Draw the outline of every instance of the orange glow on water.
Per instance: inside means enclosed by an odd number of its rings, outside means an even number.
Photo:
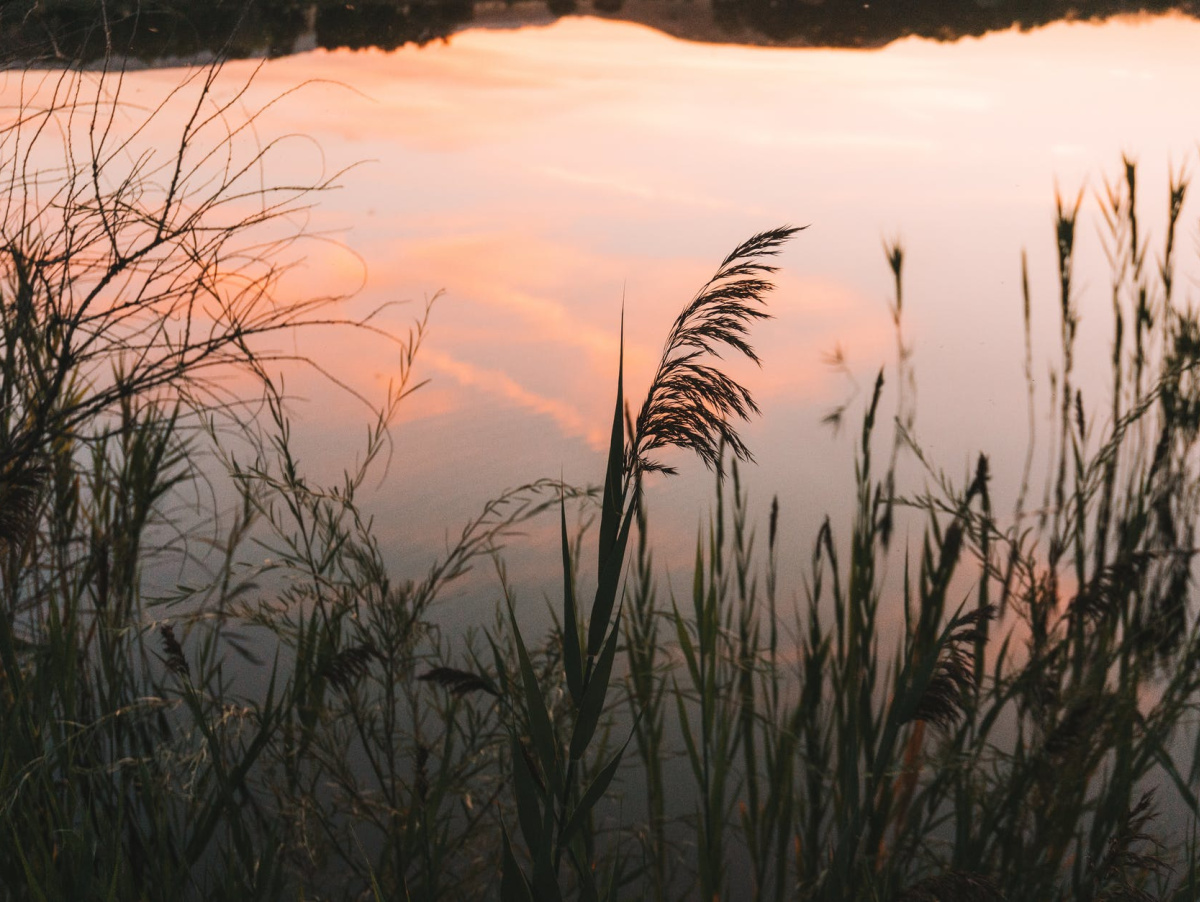
[[[1028,247],[1034,292],[1035,372],[1042,382],[1056,343],[1052,209],[1053,187],[1098,189],[1125,151],[1141,160],[1140,185],[1151,233],[1160,228],[1168,164],[1195,158],[1196,126],[1189,115],[1191,87],[1200,83],[1200,24],[1179,19],[1143,19],[998,34],[944,45],[909,39],[872,52],[754,48],[686,43],[639,26],[567,17],[546,28],[464,31],[446,43],[395,52],[313,52],[262,64],[240,105],[253,110],[279,98],[258,123],[258,141],[287,136],[271,162],[271,177],[286,184],[343,173],[299,223],[323,240],[298,246],[307,259],[283,281],[284,297],[359,292],[341,307],[351,317],[390,303],[377,324],[402,335],[425,299],[442,290],[416,374],[433,382],[402,409],[402,429],[445,447],[409,457],[389,478],[482,500],[506,485],[566,471],[580,481],[598,477],[612,401],[623,302],[627,395],[636,399],[650,377],[670,320],[731,247],[754,232],[784,223],[809,224],[783,255],[771,320],[752,337],[765,367],[739,367],[767,414],[750,428],[765,497],[775,490],[806,510],[836,508],[851,474],[846,435],[834,442],[819,421],[848,389],[821,361],[840,345],[862,392],[894,354],[890,278],[880,240],[899,234],[906,250],[905,332],[919,380],[918,435],[932,458],[954,473],[980,449],[990,450],[1000,488],[1017,480],[1025,439],[1019,252]],[[344,332],[324,337],[298,336],[294,346],[370,398],[397,374],[395,345]],[[1107,276],[1091,222],[1080,230],[1081,379],[1102,369],[1107,352]],[[332,459],[364,412],[321,382],[296,375],[297,425],[320,409],[310,440]],[[179,70],[150,70],[126,76],[124,98],[149,110],[180,80]],[[260,63],[229,63],[218,91],[230,98]],[[169,148],[176,117],[168,112],[152,121],[147,138]],[[1,100],[11,108],[19,80],[10,73],[0,81]],[[813,476],[827,465],[839,468],[834,479]]]

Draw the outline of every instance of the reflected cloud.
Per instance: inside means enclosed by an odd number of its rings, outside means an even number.
[[[845,376],[830,367],[829,358],[835,349],[842,348],[848,368],[854,370],[861,366],[877,366],[892,355],[895,338],[889,318],[879,315],[878,303],[837,280],[780,274],[777,290],[770,300],[770,310],[776,321],[765,325],[755,337],[755,345],[763,360],[763,370],[751,379],[760,402],[786,402],[790,405],[814,403],[825,404],[844,396],[846,389]]]
[[[312,242],[291,249],[308,256],[285,280],[287,298],[360,291],[341,308],[351,317],[389,301],[446,293],[431,317],[431,336],[416,361],[416,376],[433,380],[400,409],[424,440],[459,441],[484,407],[532,444],[554,431],[603,449],[624,312],[626,393],[637,399],[654,372],[665,331],[729,248],[752,233],[787,222],[812,224],[780,258],[779,288],[768,300],[774,318],[751,337],[765,364],[737,371],[771,411],[809,410],[805,430],[844,388],[822,359],[840,343],[864,385],[895,352],[888,310],[892,280],[878,248],[881,230],[901,230],[906,250],[905,327],[920,372],[922,437],[945,460],[960,454],[964,443],[994,449],[1024,416],[1019,252],[1029,246],[1036,318],[1056,312],[1042,287],[1053,284],[1053,185],[1100,184],[1124,150],[1140,159],[1139,196],[1165,197],[1165,166],[1196,147],[1185,91],[1200,80],[1198,23],[1160,20],[1108,28],[1061,26],[944,46],[912,38],[873,52],[809,51],[688,44],[636,26],[571,16],[543,29],[468,31],[420,50],[311,53],[275,61],[228,63],[217,96],[229,98],[258,69],[244,103],[255,110],[307,79],[318,82],[277,102],[262,122],[262,141],[290,131],[309,138],[286,144],[266,174],[287,184],[373,159],[342,177],[343,190],[320,194],[302,225],[353,250]],[[283,352],[311,353],[331,372],[375,398],[396,371],[395,346],[345,332],[301,336]],[[179,71],[151,70],[126,75],[126,96],[148,111],[179,82]],[[1078,285],[1108,285],[1093,230],[1081,230]],[[361,408],[324,400],[298,378],[288,386],[328,407],[329,443],[344,421],[361,420]],[[435,449],[421,477],[451,494],[460,488],[456,469]],[[151,121],[144,135],[167,148],[178,124],[169,113]],[[403,336],[419,305],[386,312],[380,324]],[[12,109],[21,82],[10,74],[0,78],[0,102]],[[467,422],[453,438],[443,431],[456,414]],[[1104,353],[1106,337],[1080,344],[1081,361],[1092,346]],[[1099,317],[1081,296],[1084,329]],[[760,461],[786,449],[761,448]]]
[[[638,182],[635,178],[599,175],[553,167],[542,166],[536,169],[537,174],[546,178],[604,192],[621,194],[642,200],[657,202],[677,207],[691,207],[716,211],[728,211],[732,210],[755,215],[765,215],[765,209],[759,206],[748,206],[731,199],[667,189]]]
[[[604,430],[593,428],[576,408],[562,402],[541,396],[523,387],[502,371],[483,368],[457,360],[442,352],[427,349],[422,352],[422,360],[426,366],[452,377],[461,385],[480,390],[490,396],[504,399],[537,414],[551,418],[568,437],[584,437],[594,449],[602,449],[605,445]]]
[[[743,131],[741,138],[744,143],[766,147],[797,149],[803,148],[829,150],[842,149],[860,151],[903,151],[913,153],[922,153],[932,150],[937,146],[935,141],[927,137],[908,136],[876,131],[817,131],[807,134],[778,130]]]
[[[511,340],[521,343],[547,343],[584,352],[586,361],[607,363],[616,359],[620,347],[619,320],[622,293],[620,277],[621,261],[562,239],[555,240],[537,233],[536,224],[513,221],[506,230],[470,231],[458,228],[452,220],[443,222],[433,238],[405,242],[402,252],[388,260],[371,259],[370,270],[373,283],[392,284],[404,281],[438,285],[446,295],[435,316],[435,327],[461,336],[479,330],[493,344]],[[624,352],[634,365],[647,362],[657,352],[627,335]],[[441,315],[450,315],[450,323],[436,322]],[[455,315],[458,310],[471,312],[468,316]],[[491,317],[485,324],[480,321],[481,315]]]

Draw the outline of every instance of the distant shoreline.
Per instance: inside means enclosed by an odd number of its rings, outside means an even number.
[[[1200,2],[1123,2],[1119,0],[1082,0],[1076,3],[999,0],[947,4],[938,0],[699,0],[421,0],[375,0],[371,2],[279,2],[248,6],[228,0],[148,0],[136,6],[110,5],[108,23],[99,22],[95,4],[78,0],[17,0],[0,9],[0,66],[92,65],[114,56],[152,66],[191,64],[216,58],[273,58],[319,49],[397,49],[409,44],[420,46],[471,28],[505,29],[547,24],[568,15],[588,15],[645,25],[676,38],[693,42],[818,48],[875,49],[910,36],[948,42],[1012,29],[1029,30],[1061,21],[1100,21],[1119,16],[1177,14],[1200,19]]]

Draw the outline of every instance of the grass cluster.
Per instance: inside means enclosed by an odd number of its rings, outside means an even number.
[[[1191,590],[1197,514],[1200,320],[1175,299],[1175,251],[1186,181],[1172,182],[1165,244],[1154,266],[1138,223],[1135,166],[1100,196],[1112,266],[1112,387],[1099,407],[1085,397],[1074,370],[1078,316],[1072,270],[1079,203],[1057,205],[1061,350],[1051,402],[1052,440],[1044,499],[1028,509],[1031,464],[1011,517],[995,514],[986,456],[964,486],[927,467],[926,490],[907,496],[895,478],[898,458],[923,459],[903,403],[890,436],[880,436],[884,375],[877,379],[855,441],[851,522],[823,521],[798,596],[779,586],[778,562],[797,553],[777,531],[777,504],[759,542],[737,468],[750,458],[735,426],[757,410],[749,393],[719,367],[720,352],[756,358],[747,337],[771,288],[769,259],[797,230],[765,231],[737,247],[677,317],[644,402],[628,406],[619,369],[604,484],[597,494],[543,481],[509,491],[487,505],[426,573],[396,578],[356,501],[368,468],[385,447],[390,415],[407,394],[426,319],[400,339],[400,378],[370,433],[362,464],[330,487],[309,480],[293,455],[285,397],[261,338],[284,328],[333,326],[323,306],[276,304],[278,240],[264,245],[261,231],[306,202],[307,192],[263,181],[273,146],[244,148],[235,102],[218,101],[219,68],[195,75],[169,102],[192,104],[172,151],[141,147],[119,104],[86,100],[79,75],[60,73],[44,107],[27,106],[0,134],[0,400],[0,899],[518,899],[1091,900],[1200,898],[1194,833],[1200,765],[1195,734],[1200,648]],[[657,454],[669,446],[694,451],[718,476],[715,512],[697,547],[690,597],[659,591],[641,482],[669,471]],[[550,510],[561,522],[562,595],[548,636],[522,636],[497,546],[523,520]],[[441,636],[433,609],[444,588],[482,558],[497,563],[497,622],[476,636]],[[245,408],[210,375],[235,367],[254,378],[260,404]],[[570,534],[567,503],[599,504],[595,534]],[[37,171],[35,145],[65,140],[64,169]],[[903,254],[891,248],[899,328]],[[907,348],[900,340],[896,384],[910,384]]]

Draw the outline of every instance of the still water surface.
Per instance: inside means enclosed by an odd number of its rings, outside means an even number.
[[[360,287],[345,309],[355,314],[396,299],[412,303],[386,313],[382,323],[399,331],[440,291],[417,369],[429,381],[402,409],[390,468],[368,503],[400,572],[422,565],[466,518],[503,488],[547,476],[579,483],[599,482],[614,388],[623,305],[627,396],[640,399],[671,319],[732,247],[756,231],[787,223],[808,225],[782,257],[773,315],[754,335],[763,370],[738,367],[764,411],[744,432],[759,462],[747,475],[755,511],[779,494],[784,540],[806,548],[824,513],[848,517],[853,427],[836,436],[820,419],[859,385],[861,403],[879,366],[895,364],[891,277],[881,247],[897,237],[905,249],[904,327],[917,377],[917,436],[936,465],[964,478],[977,451],[991,454],[997,498],[1012,500],[1029,438],[1023,372],[1020,255],[1027,248],[1034,303],[1034,370],[1041,414],[1049,405],[1044,375],[1057,360],[1058,328],[1053,212],[1055,185],[1068,197],[1086,191],[1078,263],[1081,369],[1102,410],[1111,302],[1093,195],[1119,174],[1122,152],[1138,161],[1142,212],[1154,240],[1162,231],[1169,170],[1195,165],[1200,126],[1192,98],[1200,77],[1200,23],[1171,17],[1060,25],[944,44],[908,39],[874,51],[771,49],[685,43],[637,25],[569,17],[542,28],[464,30],[446,43],[395,52],[313,51],[264,64],[246,100],[252,105],[311,81],[275,105],[260,127],[271,134],[296,134],[276,163],[304,179],[350,167],[312,211],[307,228],[332,240],[309,244],[286,289],[298,294]],[[369,414],[363,406],[310,373],[288,375],[303,461],[319,476],[333,477],[353,458]],[[679,579],[712,494],[699,462],[679,460],[684,476],[648,487],[654,544]],[[366,397],[379,400],[396,371],[395,348],[356,333],[297,336],[297,346]],[[553,580],[552,522],[511,545],[514,583],[535,595]],[[177,83],[177,70],[132,73],[125,96],[148,105]],[[1186,209],[1181,299],[1195,298],[1195,207]],[[449,616],[470,623],[487,616],[477,587],[463,589]],[[258,65],[229,63],[230,88]],[[854,379],[825,362],[840,347]],[[911,462],[906,489],[920,490],[925,477]],[[798,563],[783,585],[800,592]]]
[[[779,493],[784,534],[805,547],[822,514],[848,516],[851,429],[835,437],[820,419],[854,387],[824,361],[839,346],[865,395],[877,367],[895,362],[891,281],[881,242],[899,237],[906,251],[905,332],[918,378],[917,433],[933,462],[958,477],[980,449],[991,454],[998,498],[1013,498],[1028,438],[1023,371],[1020,253],[1027,248],[1034,301],[1034,369],[1041,411],[1049,407],[1045,373],[1058,358],[1053,192],[1086,192],[1078,267],[1082,367],[1101,405],[1110,331],[1108,277],[1093,194],[1118,175],[1123,152],[1138,161],[1143,213],[1154,241],[1162,232],[1169,169],[1195,162],[1200,126],[1187,94],[1200,80],[1200,24],[1179,18],[1121,20],[1101,26],[1070,24],[945,44],[910,39],[873,52],[692,45],[634,25],[571,17],[544,28],[469,31],[414,52],[315,53],[273,62],[260,74],[260,90],[279,91],[308,76],[344,84],[312,88],[291,126],[316,137],[330,167],[370,159],[343,179],[344,191],[324,199],[315,215],[363,260],[365,303],[444,292],[419,364],[431,381],[405,410],[391,474],[380,493],[381,526],[404,549],[425,548],[501,487],[560,473],[577,482],[598,482],[613,393],[621,306],[625,308],[627,392],[640,397],[671,319],[729,249],[752,232],[784,223],[809,225],[784,256],[770,321],[754,337],[765,367],[743,372],[765,412],[746,432],[759,464],[748,480],[759,512]],[[707,476],[697,462],[680,461],[684,477],[652,485],[649,499],[660,558],[687,566],[696,529],[711,504]],[[368,386],[387,380],[388,358],[363,359],[352,347],[338,349],[331,366]],[[1183,300],[1194,296],[1196,216],[1185,209]],[[336,270],[346,255],[333,249],[309,262],[315,275]],[[348,405],[336,426],[353,427],[358,412]],[[913,464],[909,489],[925,481]]]

